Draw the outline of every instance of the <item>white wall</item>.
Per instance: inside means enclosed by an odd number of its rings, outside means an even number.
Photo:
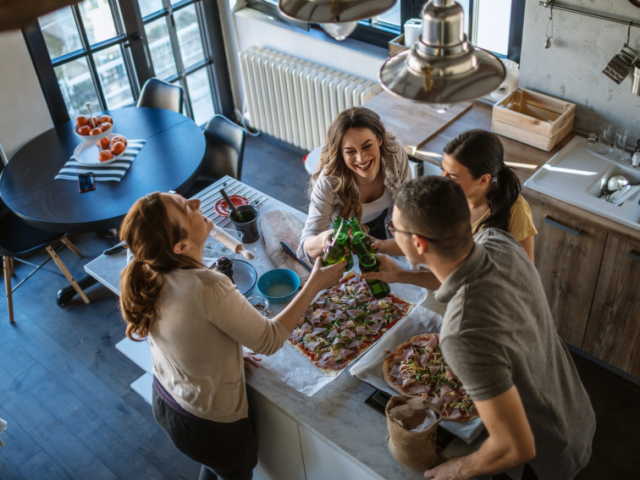
[[[349,39],[343,43],[329,39],[323,32],[317,31],[307,32],[288,24],[274,24],[267,15],[250,8],[246,8],[238,11],[233,15],[236,28],[237,36],[235,51],[231,54],[227,43],[227,57],[234,57],[235,63],[232,67],[234,71],[232,78],[238,82],[234,88],[238,91],[238,95],[243,101],[244,97],[243,88],[241,84],[241,72],[237,57],[238,52],[255,45],[271,49],[360,77],[377,82],[379,71],[388,53],[386,49],[371,46]],[[358,50],[348,47],[355,44],[359,46]],[[236,107],[240,108],[237,102]]]
[[[604,67],[626,42],[627,27],[622,25],[558,10],[553,11],[554,25],[552,48],[544,49],[549,10],[539,6],[537,0],[529,0],[526,7],[520,80],[520,86],[528,88],[566,99],[577,104],[575,128],[583,132],[598,133],[599,124],[607,121],[631,131],[634,139],[640,135],[640,97],[631,93],[632,74],[620,86],[601,73]],[[635,7],[626,0],[563,0],[562,4],[618,18],[640,22],[640,8]],[[636,49],[640,49],[640,28],[632,28],[630,45]]]
[[[21,31],[12,31],[0,34],[0,143],[9,159],[23,146],[36,136],[53,127],[53,123]]]

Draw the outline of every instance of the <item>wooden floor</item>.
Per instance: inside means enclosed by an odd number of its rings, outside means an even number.
[[[6,446],[0,449],[0,480],[76,479],[81,480],[116,479],[198,479],[199,466],[178,452],[155,423],[150,406],[128,386],[144,372],[114,348],[124,336],[124,325],[119,313],[115,295],[99,285],[86,291],[92,302],[89,306],[75,300],[63,309],[55,304],[56,291],[68,284],[51,262],[15,292],[16,326],[9,325],[4,296],[0,296],[0,416],[10,424],[2,436]],[[622,479],[640,478],[640,465],[638,433],[640,429],[640,386],[614,375],[589,361],[576,357],[576,362],[597,414],[598,424],[591,463],[579,479]],[[308,181],[302,163],[304,152],[262,136],[248,139],[245,157],[243,181],[304,211],[309,207],[304,192]],[[95,233],[71,237],[87,257],[81,260],[66,248],[59,254],[75,276],[82,276],[82,266],[113,244]],[[18,264],[16,281],[25,276],[30,268]],[[45,256],[37,255],[28,260],[36,262]]]

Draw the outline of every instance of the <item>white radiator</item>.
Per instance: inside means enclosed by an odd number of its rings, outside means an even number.
[[[273,136],[303,149],[310,150],[324,145],[328,127],[336,116],[345,109],[361,105],[382,91],[379,84],[321,66],[308,61],[259,47],[253,46],[240,53],[240,57],[252,126]]]

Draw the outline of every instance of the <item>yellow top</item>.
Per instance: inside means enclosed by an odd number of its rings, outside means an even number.
[[[532,220],[532,213],[529,204],[520,194],[511,208],[508,228],[508,232],[519,242],[527,238],[532,235],[536,235],[538,232]],[[479,220],[472,224],[472,232],[474,236],[478,231],[478,227],[490,214],[490,210],[488,210]]]

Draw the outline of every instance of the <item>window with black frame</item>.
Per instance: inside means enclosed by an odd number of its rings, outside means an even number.
[[[25,36],[55,123],[60,123],[86,111],[85,105],[88,101],[98,110],[113,109],[133,105],[138,97],[141,84],[152,75],[183,87],[185,94],[184,113],[202,126],[216,114],[217,94],[209,36],[207,26],[211,25],[211,10],[206,18],[202,0],[85,0],[79,4],[63,8],[39,18],[38,24],[25,29]],[[138,40],[144,41],[144,49],[130,48]],[[150,69],[145,57],[147,51],[152,64]],[[66,110],[60,106],[63,100],[55,101],[63,98]]]
[[[465,15],[465,32],[472,43],[481,48],[491,51],[499,56],[519,62],[521,47],[525,0],[455,0],[462,5]],[[360,21],[355,31],[351,34],[350,38],[382,47],[387,49],[388,42],[403,33],[405,23],[412,18],[419,18],[426,0],[398,0],[392,8],[377,17]],[[248,0],[248,6],[273,14],[273,9],[277,8],[278,0]],[[266,8],[260,8],[261,3]]]
[[[113,4],[107,0],[88,0],[77,5],[55,11],[40,18],[39,23],[61,92],[70,115],[75,116],[85,111],[85,103],[90,102],[100,109],[112,109],[129,105],[134,102],[133,84],[131,74],[132,69],[128,61],[123,46],[126,40],[118,13]]]
[[[199,124],[206,123],[216,113],[213,99],[214,85],[211,67],[213,62],[207,48],[206,35],[201,8],[203,0],[138,0],[143,21],[149,52],[152,62],[155,76],[172,83],[181,85],[185,91],[185,112]]]

